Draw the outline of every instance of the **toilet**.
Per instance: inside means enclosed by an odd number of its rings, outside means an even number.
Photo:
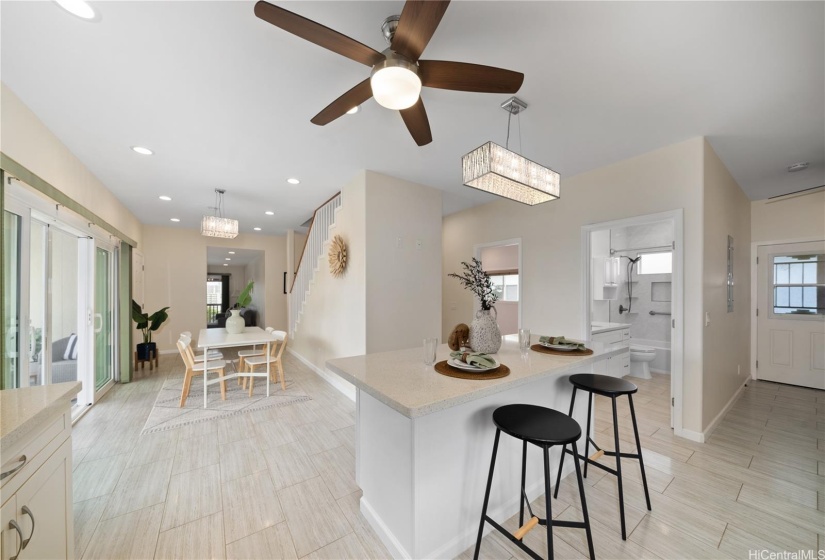
[[[639,345],[630,345],[630,370],[629,375],[640,378],[647,379],[652,378],[649,368],[649,363],[655,359],[656,355],[656,349],[652,347]]]

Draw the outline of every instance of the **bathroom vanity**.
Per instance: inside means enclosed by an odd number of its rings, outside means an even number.
[[[591,340],[604,344],[606,348],[623,351],[594,365],[594,373],[619,377],[623,377],[629,374],[630,370],[630,325],[625,323],[591,322]]]

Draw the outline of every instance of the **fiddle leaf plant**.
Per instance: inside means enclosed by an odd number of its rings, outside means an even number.
[[[236,302],[235,308],[245,308],[249,306],[252,301],[252,296],[251,294],[253,290],[254,281],[250,281],[238,297],[237,304]]]
[[[152,343],[152,333],[158,330],[163,323],[168,319],[168,314],[166,311],[171,307],[165,307],[150,315],[143,312],[140,305],[132,299],[132,319],[136,324],[136,328],[142,331],[143,339],[144,343]]]

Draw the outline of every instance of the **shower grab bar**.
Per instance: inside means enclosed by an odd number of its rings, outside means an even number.
[[[669,312],[659,312],[651,310],[650,312],[649,310],[649,315],[655,316],[656,315],[665,315],[669,316],[672,314]]]

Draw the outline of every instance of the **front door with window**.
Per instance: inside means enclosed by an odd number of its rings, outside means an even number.
[[[758,249],[758,262],[757,375],[759,379],[821,389],[825,389],[825,242],[810,242],[763,246]]]

